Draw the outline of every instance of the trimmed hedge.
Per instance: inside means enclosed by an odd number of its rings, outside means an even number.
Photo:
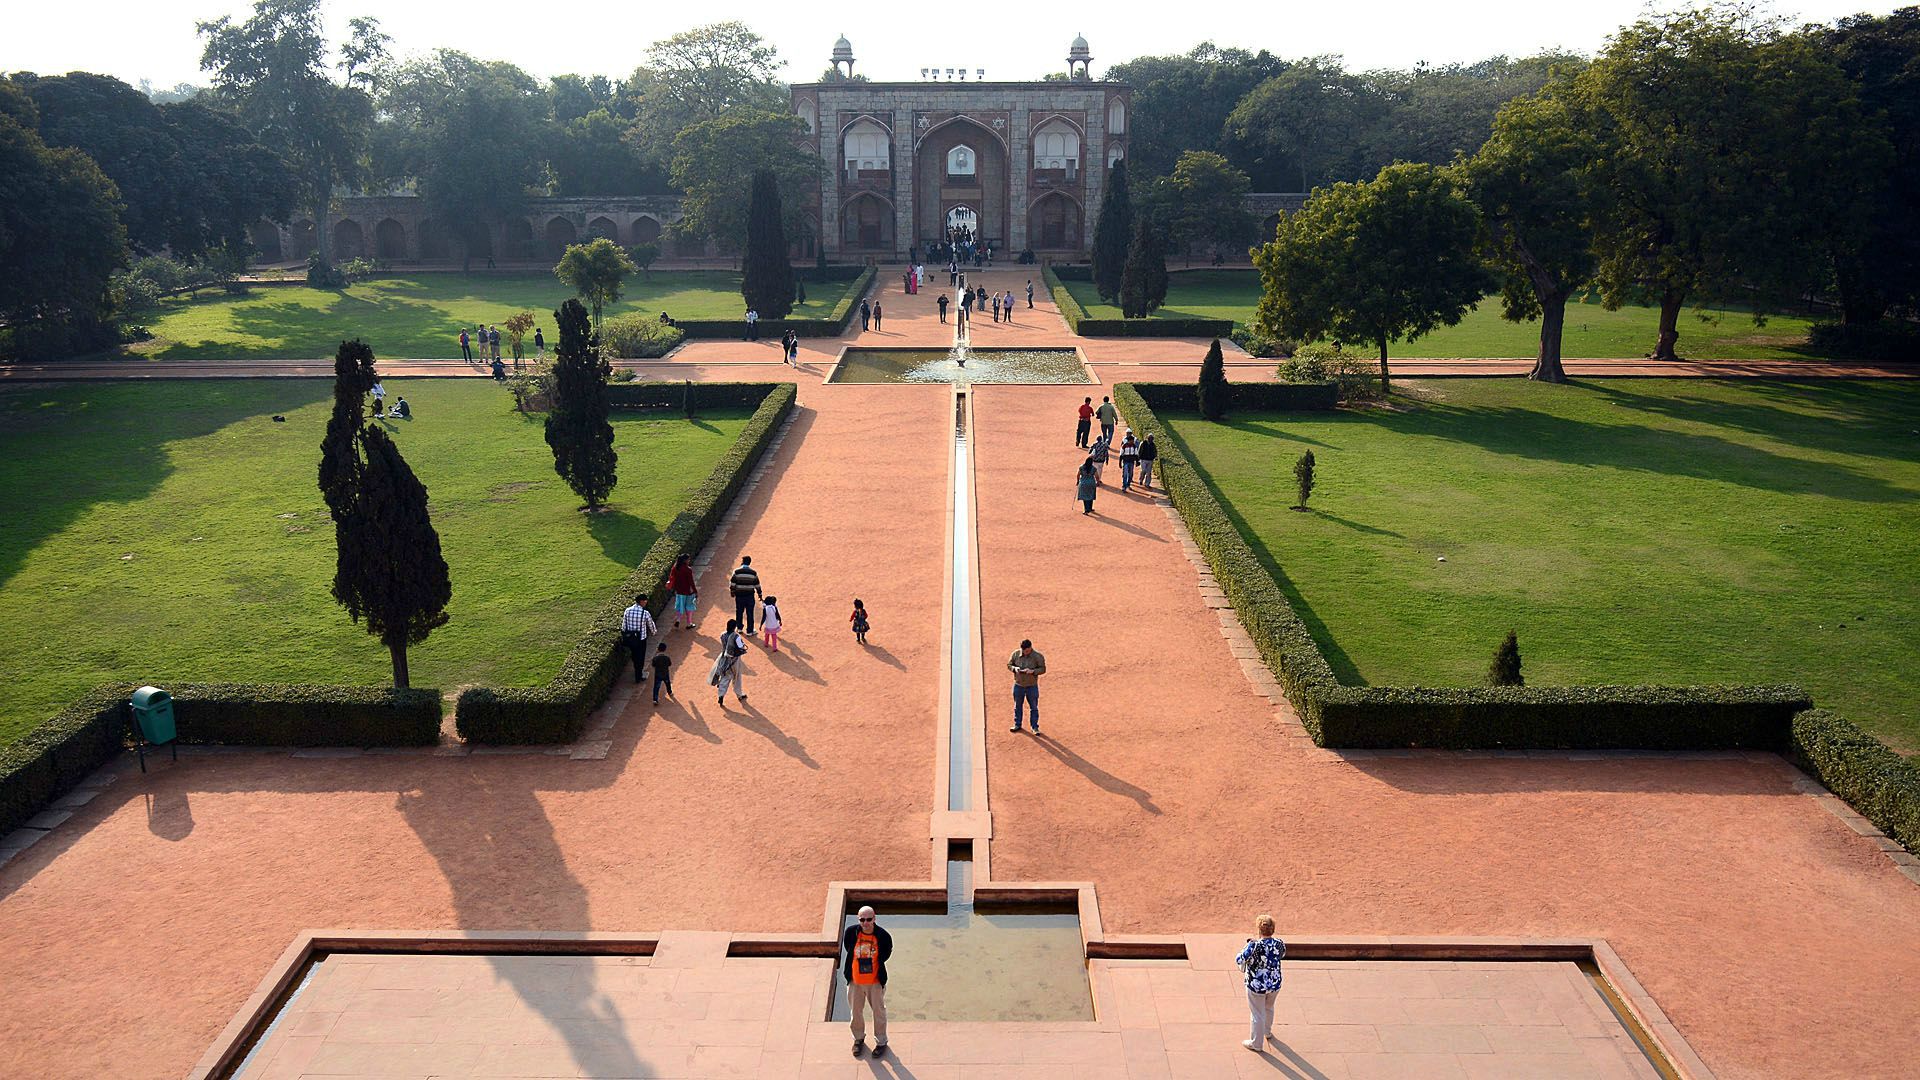
[[[1228,338],[1235,326],[1231,320],[1188,318],[1111,319],[1090,317],[1083,306],[1064,285],[1064,280],[1091,281],[1091,267],[1068,267],[1057,269],[1049,265],[1042,268],[1043,281],[1047,286],[1062,317],[1077,335],[1093,337],[1189,337]]]
[[[1321,383],[1229,383],[1229,408],[1259,411],[1320,411],[1336,409],[1339,402],[1337,384],[1330,381]],[[1130,384],[1141,399],[1151,408],[1196,409],[1197,385],[1184,383],[1152,383],[1148,384]]]
[[[434,690],[397,691],[380,687],[170,683],[165,687],[174,699],[178,739],[183,743],[270,746],[430,746],[438,741],[441,717],[440,695]],[[0,835],[12,830],[131,745],[131,717],[127,703],[136,685],[129,683],[97,687],[0,752]]]
[[[861,299],[872,285],[876,272],[875,267],[860,267],[854,274],[845,294],[825,319],[762,319],[757,323],[760,339],[776,339],[790,329],[802,337],[837,337],[845,331]],[[744,319],[716,320],[682,319],[675,323],[690,338],[726,338],[743,339],[747,333]],[[847,280],[834,277],[825,280]]]
[[[1808,709],[1792,717],[1790,747],[1792,760],[1910,852],[1920,855],[1920,764],[1899,755],[1849,721],[1824,709]]]
[[[753,417],[698,491],[662,533],[635,569],[592,616],[555,677],[543,686],[531,688],[471,688],[461,694],[456,705],[456,726],[461,737],[469,742],[504,744],[566,743],[578,738],[589,715],[605,698],[624,661],[619,632],[620,614],[637,594],[648,594],[650,609],[664,611],[666,575],[680,552],[695,553],[713,532],[795,401],[795,383],[760,384],[764,397]]]
[[[609,404],[615,408],[670,408],[676,410],[684,409],[688,393],[688,383],[663,381],[635,382],[608,385]],[[758,408],[768,396],[769,383],[691,383],[694,410],[721,408]]]

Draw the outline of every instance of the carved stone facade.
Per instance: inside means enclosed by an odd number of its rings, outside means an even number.
[[[1087,248],[1109,164],[1125,156],[1130,119],[1130,87],[1089,79],[1084,41],[1075,41],[1075,78],[1053,82],[830,82],[793,85],[791,101],[824,165],[818,199],[807,211],[810,232],[831,259],[892,261],[947,235],[949,224],[969,223],[978,239],[1009,255],[1028,249],[1044,254],[1077,255]],[[851,49],[837,41],[834,61],[852,71]]]

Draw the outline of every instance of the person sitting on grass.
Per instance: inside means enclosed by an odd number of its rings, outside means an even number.
[[[392,412],[393,417],[404,420],[411,420],[412,416],[410,408],[406,400],[403,396],[397,398],[394,406]]]

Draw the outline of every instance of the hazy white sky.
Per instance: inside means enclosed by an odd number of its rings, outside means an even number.
[[[1063,68],[1067,47],[1077,32],[1090,39],[1096,76],[1108,65],[1140,55],[1183,52],[1202,40],[1270,50],[1283,57],[1342,53],[1353,68],[1406,67],[1422,60],[1438,64],[1561,47],[1591,54],[1610,32],[1643,12],[1642,0],[1592,0],[1546,5],[1537,0],[1364,0],[1286,4],[1241,0],[1098,0],[1092,3],[883,4],[847,5],[835,22],[820,22],[829,5],[743,0],[711,6],[579,0],[561,4],[447,3],[439,0],[327,0],[328,20],[336,41],[350,16],[377,15],[402,55],[450,45],[478,56],[510,60],[540,77],[569,71],[623,76],[635,67],[648,43],[682,29],[727,18],[743,19],[779,48],[788,81],[811,81],[826,67],[833,39],[844,32],[854,45],[859,71],[877,79],[918,79],[922,66],[986,68],[989,79],[1032,79]],[[85,69],[166,87],[180,81],[203,82],[194,21],[250,11],[250,3],[227,0],[24,0],[9,5],[0,39],[0,70],[52,74]],[[1886,13],[1895,3],[1854,0],[1780,0],[1772,8],[1796,22],[1824,21],[1861,10]]]

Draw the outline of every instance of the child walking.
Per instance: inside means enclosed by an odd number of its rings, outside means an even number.
[[[778,652],[778,636],[782,623],[776,597],[769,595],[764,598],[762,620],[763,642],[770,652]]]
[[[665,686],[669,698],[676,700],[671,685],[670,669],[672,662],[667,653],[667,643],[662,641],[651,661],[653,692],[653,704],[659,704],[661,688]]]
[[[866,635],[869,629],[868,614],[861,600],[857,598],[853,600],[853,609],[850,621],[857,644],[867,645]]]

